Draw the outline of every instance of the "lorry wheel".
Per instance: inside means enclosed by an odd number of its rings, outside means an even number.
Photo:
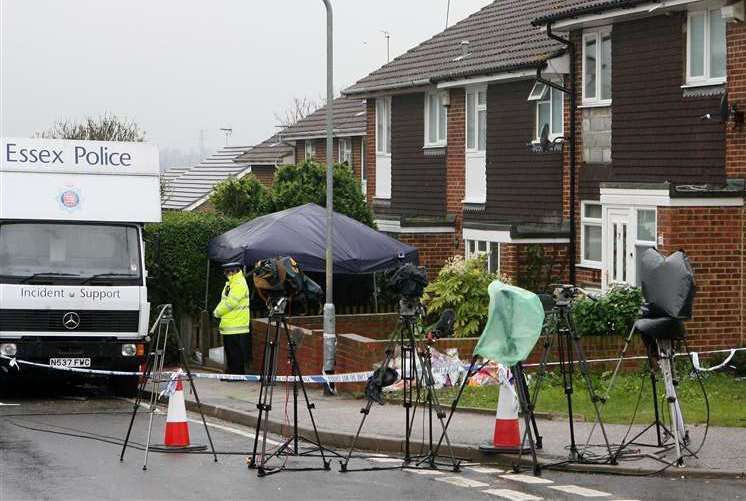
[[[110,386],[116,396],[131,398],[136,396],[137,394],[139,383],[139,378],[133,377],[114,376],[111,381]]]

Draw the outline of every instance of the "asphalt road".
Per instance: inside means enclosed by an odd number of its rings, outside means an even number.
[[[262,479],[248,469],[245,460],[252,443],[253,429],[209,419],[210,430],[217,450],[236,454],[220,454],[217,464],[208,454],[151,453],[148,459],[148,471],[142,471],[143,452],[136,447],[145,441],[148,416],[144,413],[138,416],[132,437],[135,447],[127,450],[124,462],[119,462],[120,444],[128,425],[132,406],[129,402],[103,395],[84,398],[47,397],[31,399],[0,399],[4,403],[21,403],[17,406],[0,405],[0,500],[35,499],[170,499],[176,500],[205,499],[296,499],[300,500],[363,499],[379,500],[418,499],[581,499],[596,497],[603,499],[658,499],[662,500],[701,499],[731,500],[746,499],[746,481],[648,478],[579,474],[545,471],[540,484],[526,483],[534,478],[507,477],[502,473],[466,466],[461,473],[399,470],[371,472],[340,473],[337,460],[333,462],[331,471],[282,472]],[[207,444],[206,436],[196,416],[190,414],[192,443]],[[393,465],[391,458],[354,459],[350,468]],[[319,466],[320,458],[288,458],[288,466]],[[157,415],[153,427],[154,442],[162,442],[164,415]]]

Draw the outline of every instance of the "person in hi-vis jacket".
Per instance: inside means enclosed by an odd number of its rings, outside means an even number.
[[[230,374],[246,374],[251,361],[249,290],[242,268],[242,264],[238,262],[231,262],[222,266],[227,279],[220,302],[213,312],[215,318],[220,319],[219,330],[223,338],[226,363],[226,371]]]

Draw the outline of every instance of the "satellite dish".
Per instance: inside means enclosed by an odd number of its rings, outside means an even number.
[[[727,91],[722,94],[720,105],[720,119],[722,123],[727,122],[730,117],[730,111],[728,101],[728,96]]]
[[[549,136],[549,125],[545,124],[542,128],[539,141],[542,151],[547,151],[549,147],[550,143]]]

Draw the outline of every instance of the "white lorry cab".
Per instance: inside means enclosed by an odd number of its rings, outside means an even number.
[[[145,360],[145,344],[149,321],[143,234],[144,223],[161,221],[158,149],[152,144],[16,138],[2,138],[0,165],[0,355],[49,365],[113,370],[136,371]],[[133,393],[138,377],[117,376],[111,380],[121,393]],[[0,361],[0,378],[8,376],[6,359]],[[21,366],[21,373],[36,372],[28,366]],[[53,369],[45,369],[50,374],[66,375]]]

